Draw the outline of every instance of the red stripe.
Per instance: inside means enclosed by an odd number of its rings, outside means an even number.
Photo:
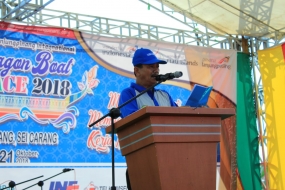
[[[281,48],[282,50],[284,62],[285,62],[285,43],[283,43],[282,45],[281,43]]]
[[[63,28],[47,27],[30,26],[26,25],[18,25],[5,22],[0,22],[0,30],[6,30],[10,31],[27,33],[40,35],[53,36],[65,38],[77,39],[76,38],[73,30]]]

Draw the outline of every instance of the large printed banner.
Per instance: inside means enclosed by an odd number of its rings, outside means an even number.
[[[268,157],[267,160],[268,164],[269,184],[269,189],[284,189],[285,184],[285,167],[282,163],[285,158],[284,140],[285,130],[284,112],[285,102],[283,101],[285,92],[285,71],[284,73],[285,65],[285,43],[268,49],[258,51],[258,59],[260,66],[260,70],[263,84],[264,96],[266,119],[267,145],[267,153]]]
[[[112,123],[108,116],[90,129],[89,125],[104,116],[112,108],[118,106],[118,99],[122,90],[127,87],[134,81],[133,68],[131,61],[135,50],[142,47],[151,49],[159,59],[167,60],[168,64],[160,66],[160,74],[177,71],[183,71],[183,77],[161,84],[157,87],[168,91],[179,106],[184,105],[195,83],[213,87],[208,106],[217,108],[236,107],[236,68],[237,56],[235,51],[174,44],[144,40],[110,38],[82,33],[68,29],[39,27],[18,25],[0,22],[0,163],[0,188],[7,187],[11,179],[17,183],[45,175],[40,178],[29,182],[20,184],[17,188],[22,189],[26,187],[37,190],[39,185],[31,186],[38,181],[43,180],[60,173],[44,183],[43,189],[67,189],[71,186],[81,189],[108,189],[111,185],[111,137],[103,130]],[[125,159],[121,154],[118,140],[115,136],[115,149],[116,183],[117,189],[126,189],[125,174],[126,166]],[[233,138],[232,130],[233,125],[229,122],[226,138]],[[63,168],[70,168],[75,169],[67,172]]]

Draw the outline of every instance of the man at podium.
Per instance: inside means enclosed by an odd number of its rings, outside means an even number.
[[[157,83],[155,76],[159,74],[159,65],[168,63],[162,60],[157,59],[157,58],[151,50],[142,48],[136,50],[133,57],[132,61],[134,68],[134,74],[136,78],[136,82],[131,84],[128,88],[124,89],[121,93],[119,101],[119,105],[121,105],[125,102],[137,95],[141,92],[151,87]],[[177,107],[176,103],[173,100],[169,93],[164,90],[159,89],[155,88],[151,89],[120,109],[121,115],[121,119],[146,106],[158,106]],[[129,182],[128,170],[126,173],[127,185],[128,189],[131,190],[130,181]]]

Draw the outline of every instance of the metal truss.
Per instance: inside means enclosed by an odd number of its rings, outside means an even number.
[[[32,0],[19,1],[15,4],[15,0],[5,1],[5,0],[0,1],[1,9],[1,21],[13,22],[21,24],[61,27],[73,29],[93,34],[121,38],[129,37],[171,42],[190,45],[195,45],[227,49],[237,49],[238,51],[241,44],[241,37],[228,35],[220,35],[210,31],[206,28],[196,22],[192,22],[190,26],[187,19],[185,22],[189,26],[189,30],[184,30],[172,28],[157,26],[146,24],[126,21],[100,17],[74,13],[44,9],[45,6],[54,0],[45,1],[41,0],[39,4],[38,0],[34,4],[28,3]],[[156,7],[151,7],[158,10]],[[177,21],[181,22],[178,18]],[[202,26],[204,29],[201,31]]]
[[[257,122],[259,137],[258,136],[259,144],[259,151],[261,171],[261,178],[262,188],[266,190],[269,189],[269,184],[267,162],[268,164],[267,145],[267,137],[265,117],[265,104],[264,100],[263,87],[260,70],[258,62],[258,57],[257,50],[263,49],[269,47],[268,41],[260,41],[257,39],[251,39],[249,46],[251,54],[251,66],[252,70],[253,90],[255,97],[255,101]],[[273,1],[261,0],[254,1],[246,0],[247,1],[242,1],[240,15],[244,18],[244,22],[239,24],[246,26],[245,30],[258,30],[263,32],[266,31],[268,32],[268,27],[275,31],[275,41],[274,45],[278,44],[279,41],[276,39],[280,38],[279,34],[276,29],[269,26],[269,19],[272,12],[272,7]],[[257,26],[252,24],[252,20],[257,22],[262,23],[257,29],[251,27],[255,27]],[[251,13],[258,13],[259,18],[254,18],[250,17]]]
[[[13,0],[2,0],[0,1],[1,5],[1,19],[5,20],[9,20],[13,21],[14,20],[19,21],[23,21],[28,18],[36,14],[43,9],[49,4],[55,0],[17,0],[19,1]],[[29,3],[32,1],[34,3]]]
[[[152,8],[165,14],[189,27],[189,30],[184,30],[166,27],[157,26],[146,24],[107,18],[87,15],[46,9],[44,7],[55,0],[37,0],[33,3],[29,0],[20,1],[10,0],[0,0],[1,12],[1,20],[9,22],[17,22],[30,25],[53,26],[68,28],[78,30],[89,33],[99,35],[121,38],[129,37],[171,42],[189,45],[194,45],[226,49],[235,49],[241,52],[242,40],[242,36],[223,35],[217,34],[206,27],[187,18],[193,15],[188,15],[183,12],[178,10],[181,14],[181,18],[176,18],[171,15],[169,9],[161,3],[160,9],[158,5],[148,5]],[[275,44],[278,42],[267,39],[263,39],[268,43]],[[143,3],[147,3],[145,0],[139,0]],[[209,23],[201,23],[207,26]]]
[[[267,153],[267,138],[266,140],[267,134],[266,129],[265,110],[265,106],[263,90],[263,85],[262,83],[260,69],[257,57],[257,50],[262,49],[264,49],[264,45],[266,47],[264,43],[265,42],[255,41],[251,41],[250,45],[250,49],[252,53],[251,60],[251,66],[253,85],[253,91],[255,100],[256,112],[257,122],[259,137],[258,136],[259,144],[259,154],[260,158],[261,174],[261,178],[262,188],[265,190],[269,189],[269,181],[268,177],[267,160],[268,156]]]
[[[210,24],[195,18],[194,15],[190,15],[184,11],[179,9],[173,5],[171,8],[164,5],[162,1],[157,1],[158,4],[150,4],[144,0],[139,0],[150,7],[157,10],[189,27],[189,30],[184,30],[133,22],[94,16],[60,11],[50,10],[43,7],[55,0],[36,0],[31,3],[31,0],[0,0],[1,16],[2,21],[12,22],[21,24],[69,28],[96,35],[123,38],[128,38],[128,37],[176,43],[188,45],[193,45],[225,49],[233,49],[249,54],[251,59],[252,78],[256,103],[257,120],[260,144],[260,151],[261,169],[263,174],[262,179],[262,184],[264,189],[269,188],[268,184],[267,169],[266,141],[265,136],[266,136],[265,111],[262,83],[259,71],[259,65],[257,61],[257,50],[273,46],[285,41],[285,36],[277,36],[281,34],[276,33],[275,38],[271,39],[263,37],[246,37],[239,35],[234,36],[228,34],[222,35],[212,32]],[[243,12],[258,11],[246,4],[242,6]],[[180,17],[174,17],[172,12],[180,13]],[[250,30],[250,23],[246,21],[246,23],[240,23],[248,25],[248,30]],[[271,13],[267,8],[265,16]],[[261,17],[260,20],[267,20]],[[242,16],[246,17],[246,14]]]

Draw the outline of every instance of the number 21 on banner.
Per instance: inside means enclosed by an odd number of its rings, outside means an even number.
[[[13,163],[14,161],[14,152],[13,150],[9,150],[11,151],[9,152],[3,149],[1,150],[0,151],[0,163]]]

